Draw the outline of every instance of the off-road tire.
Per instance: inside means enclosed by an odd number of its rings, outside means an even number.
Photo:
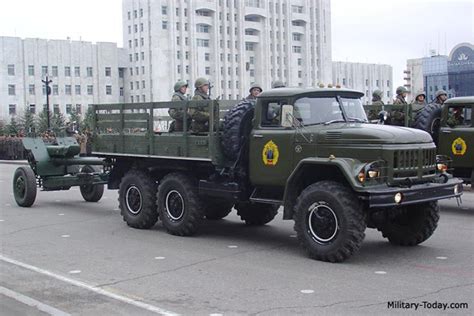
[[[383,237],[387,238],[389,242],[395,245],[406,246],[415,246],[427,240],[435,231],[439,218],[439,207],[436,201],[426,203],[400,207],[394,215],[387,214],[388,218],[382,223],[378,224],[377,229],[382,232]]]
[[[22,207],[29,207],[33,205],[36,198],[37,192],[36,177],[34,171],[29,167],[23,166],[17,168],[14,174],[13,181],[13,187],[14,197],[17,204]]]
[[[144,171],[135,169],[130,169],[121,180],[119,188],[119,207],[124,221],[131,227],[141,229],[148,229],[154,226],[158,219],[158,214],[156,204],[156,199],[157,185],[155,180]]]
[[[232,210],[233,205],[234,207],[234,202],[229,202],[225,200],[213,199],[208,199],[210,200],[203,201],[205,212],[204,210],[205,218],[208,220],[219,220],[225,218]]]
[[[268,223],[273,220],[278,213],[278,206],[269,204],[253,203],[239,203],[235,205],[237,212],[243,222],[244,220],[247,225],[255,226],[259,226],[264,225]]]
[[[104,191],[104,185],[102,184],[96,184],[94,185],[84,185],[80,186],[80,191],[83,198],[86,202],[97,202],[102,198]],[[81,170],[82,173],[93,173],[97,171],[91,166],[85,165]]]
[[[158,211],[164,227],[171,235],[188,236],[195,234],[204,216],[204,206],[198,195],[198,191],[197,180],[191,177],[181,173],[172,173],[165,176],[159,184],[157,196],[158,204]]]
[[[322,181],[313,184],[304,189],[299,196],[296,203],[294,217],[295,223],[294,228],[297,234],[298,239],[301,245],[306,251],[311,258],[323,261],[334,262],[341,262],[351,257],[354,253],[358,251],[365,236],[366,222],[366,213],[362,210],[362,206],[355,195],[350,189],[339,183],[331,181]]]
[[[417,113],[413,126],[413,127],[427,132],[432,136],[434,143],[438,145],[440,123],[442,110],[442,106],[438,104],[430,104],[425,106],[422,110]]]
[[[224,117],[222,141],[221,144],[224,155],[230,159],[236,160],[241,149],[244,143],[244,139],[249,136],[252,126],[252,120],[254,113],[255,102],[243,100],[228,111]]]

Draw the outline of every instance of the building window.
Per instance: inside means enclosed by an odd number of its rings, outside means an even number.
[[[387,87],[390,87],[390,80],[387,80]]]
[[[15,66],[14,64],[10,64],[7,66],[8,70],[8,75],[13,76],[15,75]]]
[[[65,93],[66,95],[70,95],[72,94],[71,90],[71,88],[72,90],[71,85],[65,85]]]
[[[76,104],[76,109],[75,107],[76,114],[82,114],[82,108],[81,104]]]
[[[124,72],[125,68],[119,68],[119,78],[124,78]]]
[[[296,20],[298,21],[292,21],[292,25],[295,26],[304,26],[304,22],[300,20]]]
[[[140,31],[143,32],[144,31],[144,27],[143,23],[140,23]]]
[[[30,76],[34,76],[35,74],[35,72],[34,65],[29,65],[28,68],[28,75]]]
[[[303,6],[301,6],[293,5],[292,8],[292,12],[295,13],[301,13],[299,14],[303,13]]]
[[[209,53],[205,53],[204,56],[205,61],[210,61],[210,54]]]
[[[245,3],[246,6],[260,8],[261,6],[261,0],[246,0]]]
[[[189,60],[189,55],[190,55],[189,51],[186,51],[185,54],[185,59],[188,60]]]
[[[138,31],[138,25],[136,24],[134,24],[134,32],[137,33]]]
[[[128,29],[128,34],[131,34],[131,27],[129,24]]]
[[[161,7],[162,15],[167,15],[168,14],[167,11],[167,6],[163,6]]]
[[[144,76],[145,72],[145,66],[141,66],[142,70],[142,73]]]
[[[293,33],[293,40],[296,41],[301,41],[302,39],[302,34],[298,33]]]
[[[8,94],[11,95],[16,95],[16,90],[15,92],[16,88],[15,90],[15,85],[8,85]]]
[[[48,66],[42,66],[42,76],[46,76],[48,73]]]
[[[246,42],[245,45],[246,52],[247,51],[254,51],[254,44],[250,42]]]
[[[127,13],[128,20],[131,20],[131,13],[129,10]]]
[[[200,47],[209,47],[209,40],[205,39],[197,39],[197,46]]]
[[[46,85],[42,85],[42,94],[45,95],[46,95],[47,91]]]
[[[298,78],[302,78],[302,71],[298,71]]]
[[[206,75],[210,75],[210,67],[205,67],[205,73]]]
[[[146,102],[146,96],[144,95],[142,95],[142,102]]]
[[[142,89],[145,89],[145,80],[142,80]]]
[[[59,93],[58,85],[56,84],[54,85],[53,86],[53,90],[52,88],[53,95],[58,95]]]
[[[87,88],[87,94],[89,95],[93,95],[93,85],[88,85]]]
[[[75,93],[76,95],[80,95],[81,93],[81,86],[79,85],[75,85]]]
[[[135,84],[135,88],[138,90],[140,88],[139,83],[139,81],[136,81]]]
[[[129,54],[129,61],[132,62],[133,62],[133,55],[131,54]]]
[[[80,68],[81,67],[77,66],[74,68],[74,72],[76,77],[80,77]]]
[[[254,56],[250,56],[249,59],[249,64],[253,65],[255,62],[255,57]]]
[[[71,114],[72,112],[72,104],[66,104],[66,114]]]
[[[32,114],[35,114],[36,112],[36,105],[34,104],[30,104],[29,109]]]
[[[252,77],[255,77],[255,70],[254,69],[250,69],[249,71],[249,75]]]
[[[390,93],[391,92],[387,91],[387,97],[390,97]]]
[[[120,96],[124,96],[124,89],[125,88],[121,87],[119,89]]]
[[[35,86],[34,84],[30,84],[29,87],[29,94],[31,95],[35,95]]]
[[[54,77],[58,77],[58,66],[52,66],[52,76]]]
[[[106,85],[106,93],[107,95],[111,95],[112,93],[112,86],[110,85]]]
[[[111,67],[105,67],[105,75],[106,77],[110,77],[111,75]]]
[[[205,24],[198,24],[197,27],[197,32],[204,33],[209,33],[210,26]]]
[[[302,64],[302,58],[298,58],[297,62],[298,66],[301,66]]]
[[[145,56],[144,52],[141,52],[141,60],[145,60]]]
[[[135,61],[139,61],[139,54],[137,53],[135,53]]]
[[[144,46],[144,40],[143,36],[140,40],[140,45],[143,46]]]
[[[293,46],[293,52],[296,53],[301,53],[302,51],[302,50],[301,46]]]
[[[60,112],[59,104],[54,104],[53,107],[53,113],[55,114],[59,114]]]
[[[71,75],[71,68],[69,66],[65,66],[64,71],[65,78],[66,77],[70,77]]]
[[[88,77],[92,77],[93,75],[93,69],[92,67],[88,67],[86,68],[87,76]]]
[[[130,82],[130,90],[133,90],[133,82]]]
[[[189,74],[189,65],[186,65],[185,70],[186,74]]]
[[[166,30],[167,28],[168,30],[168,22],[166,21],[162,21],[162,29]]]

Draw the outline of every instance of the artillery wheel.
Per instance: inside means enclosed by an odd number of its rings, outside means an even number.
[[[37,193],[36,176],[32,169],[28,167],[23,166],[16,169],[13,179],[13,187],[14,197],[17,204],[22,207],[30,207],[34,202],[36,198]]]
[[[256,226],[261,226],[266,224],[273,220],[278,213],[278,206],[274,205],[257,203],[238,203],[235,207],[239,216],[247,225]]]
[[[383,237],[387,238],[389,242],[395,245],[406,246],[415,246],[427,240],[433,233],[437,227],[437,225],[439,218],[439,207],[437,202],[431,202],[427,203],[411,205],[399,208],[388,214],[388,218],[384,222],[377,226],[377,229],[382,232]]]
[[[102,198],[104,191],[104,185],[102,184],[97,184],[93,185],[92,184],[88,185],[84,185],[80,186],[80,190],[81,194],[85,201],[90,202],[97,202]],[[87,166],[86,164],[81,170],[81,172],[86,173],[91,173],[95,172],[95,169],[91,166]]]
[[[313,184],[304,189],[298,198],[295,207],[295,212],[294,216],[295,222],[294,228],[301,246],[305,249],[311,258],[323,261],[336,262],[342,262],[348,258],[359,249],[365,236],[366,222],[366,216],[357,198],[350,189],[339,183],[331,181],[322,181]]]
[[[130,227],[142,229],[147,229],[153,227],[158,220],[158,216],[156,204],[156,195],[157,185],[155,180],[144,171],[135,169],[130,169],[122,179],[119,188],[119,206],[123,219]]]
[[[181,173],[171,173],[164,177],[158,188],[158,209],[163,225],[170,234],[181,236],[189,236],[195,234],[204,216],[204,207],[202,202],[198,195],[197,182],[194,178]]]
[[[208,199],[210,200],[204,201],[205,209],[205,216],[207,220],[218,220],[222,219],[228,215],[232,210],[232,209],[235,203],[224,200]]]

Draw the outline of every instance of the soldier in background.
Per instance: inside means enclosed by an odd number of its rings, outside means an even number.
[[[448,98],[447,92],[443,90],[438,90],[435,94],[435,100],[431,103],[437,105],[442,106],[444,103]]]
[[[178,131],[183,131],[184,123],[183,124],[184,114],[184,109],[180,108],[170,108],[168,111],[170,117],[174,119],[169,128],[169,132]],[[188,97],[185,94],[189,85],[183,80],[177,82],[174,86],[174,93],[172,97],[171,101],[187,101]]]
[[[252,84],[249,90],[249,94],[245,99],[245,100],[250,101],[255,101],[259,94],[262,93],[263,90],[259,84],[255,83],[253,84]]]
[[[392,110],[390,114],[391,122],[392,125],[404,126],[405,116],[404,109],[395,109],[397,110]],[[396,105],[407,105],[406,97],[408,92],[406,88],[402,86],[399,86],[396,90],[396,97],[394,100],[393,104]]]
[[[463,125],[464,121],[463,112],[463,107],[457,107],[453,109],[453,113],[450,114],[448,119],[447,120],[447,125],[451,127],[460,126],[458,125]]]
[[[272,83],[272,89],[281,88],[287,87],[286,86],[281,80],[277,80],[273,82]]]
[[[378,113],[383,110],[384,103],[382,100],[383,93],[382,91],[377,89],[373,91],[372,96],[372,106],[375,106],[370,109],[370,110],[368,114],[368,119],[370,120],[374,120],[378,119]]]
[[[410,105],[410,111],[409,120],[410,118],[409,126],[412,126],[418,114],[427,104],[425,100],[426,100],[426,96],[425,91],[421,90],[417,92],[413,101]]]
[[[191,126],[191,130],[196,133],[199,132],[207,132],[209,129],[209,113],[207,109],[203,108],[190,108],[189,111],[192,121]],[[195,91],[192,100],[200,101],[201,100],[210,100],[209,93],[209,81],[204,78],[198,78],[195,82]]]

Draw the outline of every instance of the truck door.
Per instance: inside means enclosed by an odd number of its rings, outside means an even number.
[[[295,131],[291,128],[286,128],[281,126],[281,107],[289,101],[285,99],[276,99],[272,100],[264,100],[260,101],[261,107],[255,108],[262,113],[256,113],[255,117],[258,127],[253,129],[250,136],[249,166],[250,172],[250,179],[253,184],[275,186],[285,185],[287,179],[292,171],[293,165],[293,144],[295,135]]]
[[[458,168],[472,169],[474,158],[474,131],[472,117],[472,105],[462,105],[450,104],[444,111],[440,130],[438,152],[440,154],[449,156],[452,160],[451,166],[458,171],[463,171]],[[469,178],[469,174],[464,175],[458,174],[461,176]],[[469,169],[465,171],[469,173]]]

